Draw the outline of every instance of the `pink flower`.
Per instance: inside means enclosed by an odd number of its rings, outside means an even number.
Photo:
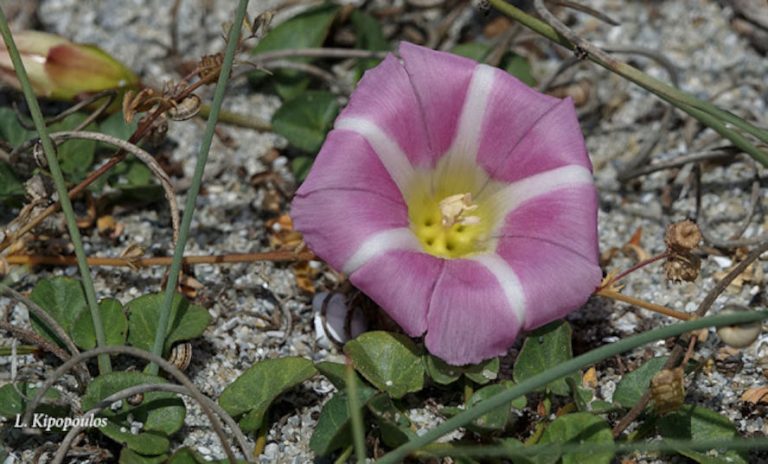
[[[587,153],[572,102],[541,94],[499,69],[449,54],[402,42],[398,57],[390,55],[377,67],[367,72],[328,136],[309,175],[297,193],[292,207],[295,225],[315,253],[335,268],[348,274],[353,284],[370,296],[411,336],[425,335],[428,351],[454,365],[474,363],[506,352],[522,330],[530,330],[560,318],[582,305],[600,282],[596,223],[597,197]]]

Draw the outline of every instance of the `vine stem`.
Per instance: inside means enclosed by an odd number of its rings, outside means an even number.
[[[101,347],[106,345],[105,335],[92,278],[90,272],[72,204],[69,198],[65,180],[58,161],[56,150],[46,128],[44,119],[19,53],[13,38],[4,12],[0,8],[0,31],[12,62],[37,132],[39,136],[58,195],[62,210],[65,216],[70,238],[74,248],[82,281],[96,336],[97,345]],[[99,371],[103,374],[111,371],[111,364],[108,356],[103,355],[98,358]]]
[[[179,239],[176,244],[172,261],[169,271],[165,292],[156,331],[152,352],[158,356],[162,356],[167,331],[179,274],[181,269],[185,245],[187,241],[198,194],[201,186],[204,171],[230,74],[239,42],[243,21],[247,10],[248,0],[239,0],[232,25],[229,32],[226,50],[215,90],[210,113],[202,139],[190,188],[187,195],[182,222],[179,233]],[[156,374],[158,369],[154,363],[147,367],[150,374]]]
[[[569,360],[519,383],[511,388],[478,403],[471,408],[449,419],[422,435],[395,449],[378,460],[378,464],[393,464],[401,462],[411,453],[433,442],[448,433],[471,422],[476,419],[532,391],[573,372],[608,358],[651,342],[712,326],[720,326],[760,321],[768,318],[768,311],[751,311],[742,313],[720,315],[688,321],[659,328],[606,345]]]
[[[600,285],[596,291],[596,293],[611,286],[621,280],[628,275],[650,264],[659,260],[667,258],[670,255],[668,250],[657,255],[639,262],[622,272],[616,275],[610,279]]]

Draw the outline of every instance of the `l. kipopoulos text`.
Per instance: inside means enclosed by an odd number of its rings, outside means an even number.
[[[21,414],[17,414],[14,426],[16,428],[32,428],[50,431],[53,429],[60,429],[64,432],[73,427],[96,428],[107,426],[107,418],[101,417],[96,417],[92,415],[77,417],[55,417],[42,413],[33,413],[31,424],[25,424],[23,423]]]

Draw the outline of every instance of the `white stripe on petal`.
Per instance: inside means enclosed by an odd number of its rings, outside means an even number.
[[[413,178],[414,169],[405,153],[394,139],[385,133],[378,125],[364,118],[346,117],[336,121],[335,128],[340,129],[349,130],[357,133],[366,139],[376,153],[379,159],[398,187],[401,193],[405,194],[406,189]]]
[[[540,173],[509,184],[498,191],[489,199],[492,203],[501,222],[512,211],[527,201],[554,191],[563,188],[593,183],[592,173],[586,168],[576,165],[569,165]]]
[[[352,256],[347,260],[342,269],[344,273],[349,274],[354,272],[370,260],[389,251],[396,250],[411,250],[418,251],[422,250],[421,244],[408,227],[391,229],[382,231],[372,235],[363,242]]]
[[[482,265],[492,273],[496,278],[505,295],[511,309],[515,314],[521,327],[525,326],[525,314],[526,306],[524,290],[520,281],[517,275],[507,262],[502,259],[498,254],[487,254],[469,258],[477,262]]]
[[[475,164],[486,109],[497,70],[490,66],[480,64],[475,68],[466,96],[458,124],[457,133],[449,152],[453,157],[465,158]]]

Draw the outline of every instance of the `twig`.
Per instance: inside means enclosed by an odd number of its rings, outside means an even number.
[[[219,122],[234,125],[240,127],[251,129],[263,132],[267,132],[272,130],[272,126],[269,122],[256,117],[243,115],[229,111],[222,110],[219,115]],[[207,118],[210,113],[210,105],[206,104],[201,104],[198,116],[202,118]]]
[[[604,288],[594,292],[597,295],[634,305],[655,312],[684,321],[690,320],[693,318],[691,314],[674,310],[663,306],[647,302],[644,300],[620,293],[610,288]]]
[[[83,415],[84,417],[93,416],[114,403],[144,393],[157,391],[170,392],[195,398],[185,386],[171,384],[144,384],[127,388],[113,394],[98,403]],[[216,403],[204,395],[205,406],[212,410],[222,418],[231,431],[239,445],[247,462],[253,462],[251,448],[242,432],[231,416]],[[66,435],[59,446],[52,463],[57,464],[63,462],[72,442],[79,433],[87,427],[83,426],[74,426]]]
[[[657,255],[639,262],[605,282],[599,287],[598,287],[597,291],[607,288],[616,283],[628,275],[634,272],[639,269],[659,260],[667,258],[670,252],[666,251]]]
[[[720,160],[734,157],[739,150],[734,147],[725,147],[718,149],[694,153],[677,157],[673,159],[642,166],[632,171],[628,171],[623,174],[623,180],[626,181],[636,177],[650,174],[662,170],[679,167],[689,163],[712,160]]]
[[[238,254],[195,256],[185,256],[182,261],[182,265],[213,264],[238,263],[263,261],[278,262],[284,262],[305,261],[315,259],[315,255],[310,252],[273,251],[269,252],[262,252]],[[89,257],[88,261],[89,265],[98,266],[121,267],[135,267],[168,266],[172,261],[171,257],[134,258],[130,257]],[[8,264],[25,265],[70,266],[76,264],[73,256],[10,255],[5,258]]]
[[[390,52],[384,51],[374,51],[358,49],[340,48],[332,48],[305,48],[277,50],[253,55],[249,60],[257,66],[272,61],[298,57],[321,58],[357,58],[361,59],[376,58],[384,59]]]
[[[710,290],[700,304],[694,314],[696,318],[700,318],[704,317],[711,306],[730,283],[748,267],[753,262],[768,250],[768,241],[761,246],[753,251]],[[650,401],[650,391],[646,391],[638,403],[616,424],[612,430],[614,437],[618,437],[642,412]],[[662,369],[671,369],[677,367],[684,354],[685,348],[679,343],[677,343]],[[678,341],[683,341],[682,336]]]
[[[602,12],[583,4],[575,2],[565,0],[556,1],[555,4],[561,6],[585,13],[598,19],[612,26],[619,26],[620,23],[606,14]]]
[[[48,125],[58,122],[101,99],[107,96],[107,99],[100,107],[93,111],[89,115],[84,121],[79,124],[75,130],[81,130],[90,124],[103,114],[106,109],[110,106],[117,96],[117,91],[113,89],[109,89],[97,93],[75,104],[58,114],[54,116],[45,119],[45,124]],[[31,122],[19,117],[17,119],[23,128],[27,130],[34,130],[35,128]],[[14,109],[18,115],[19,111],[14,102]]]
[[[59,367],[50,375],[46,379],[43,384],[37,391],[35,396],[28,404],[22,422],[24,424],[30,424],[30,420],[34,411],[40,403],[48,389],[63,375],[74,366],[86,360],[100,355],[111,354],[123,354],[146,360],[161,368],[170,374],[187,389],[190,395],[199,403],[201,408],[208,418],[215,432],[219,438],[230,462],[236,464],[236,458],[227,443],[222,424],[217,416],[207,406],[204,396],[182,371],[161,357],[136,348],[125,346],[106,346],[87,351],[74,356]],[[39,430],[31,429],[27,433],[39,433]]]

